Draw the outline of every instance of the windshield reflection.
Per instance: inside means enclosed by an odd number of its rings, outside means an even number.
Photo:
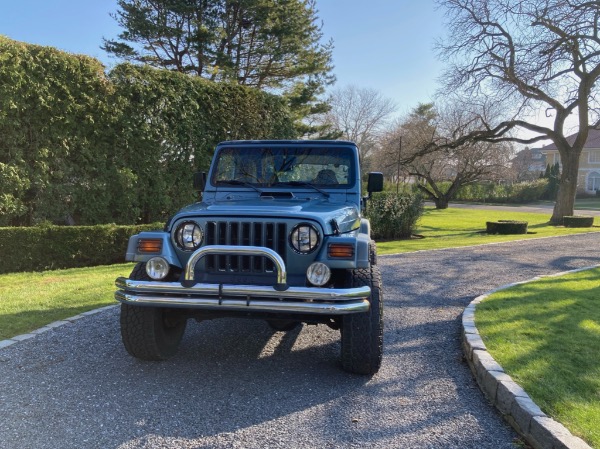
[[[263,148],[225,147],[218,152],[215,169],[212,174],[212,183],[217,186],[222,185],[249,185],[255,187],[264,187],[283,186],[287,183],[291,186],[311,185],[320,188],[347,188],[352,187],[355,179],[354,175],[353,152],[347,148]]]

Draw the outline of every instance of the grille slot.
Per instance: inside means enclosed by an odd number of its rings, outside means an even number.
[[[270,248],[279,254],[285,262],[287,231],[286,223],[241,222],[211,221],[206,223],[205,234],[207,245],[259,246]],[[275,266],[271,260],[263,256],[231,256],[210,255],[206,257],[206,271],[210,273],[220,273],[233,272],[259,274],[264,273],[275,273]]]

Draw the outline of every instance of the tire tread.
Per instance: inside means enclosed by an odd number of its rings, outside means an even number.
[[[186,327],[184,321],[175,328],[170,336],[159,335],[165,311],[154,307],[144,307],[121,303],[120,323],[122,340],[126,350],[131,355],[139,359],[149,361],[158,361],[165,360],[173,356],[176,352]],[[151,280],[147,274],[143,263],[138,263],[134,268],[129,279],[142,280]]]
[[[343,317],[341,330],[342,336],[342,363],[344,370],[354,373],[371,375],[376,373],[381,365],[383,349],[383,298],[380,272],[377,266],[372,266],[367,269],[357,269],[349,271],[349,281],[350,287],[354,287],[368,285],[372,291],[370,299],[371,305],[370,310],[364,313],[347,315]]]

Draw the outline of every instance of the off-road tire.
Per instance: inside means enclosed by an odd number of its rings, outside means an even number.
[[[341,326],[341,357],[343,369],[349,372],[358,374],[371,375],[376,373],[381,365],[383,350],[383,297],[380,271],[376,265],[366,269],[349,270],[347,282],[348,287],[370,286],[371,290],[369,311],[364,313],[356,313],[343,316]]]
[[[187,320],[169,308],[137,306],[121,303],[120,325],[122,340],[127,352],[134,357],[142,360],[153,361],[165,360],[176,354],[187,324]],[[145,264],[138,263],[130,275],[130,279],[139,280],[151,280],[145,270]]]
[[[369,245],[369,260],[371,265],[377,265],[377,248],[376,244],[373,240]]]

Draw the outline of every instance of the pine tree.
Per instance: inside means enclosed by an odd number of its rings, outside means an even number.
[[[230,82],[284,94],[293,112],[301,119],[311,114],[322,112],[324,106],[318,99],[326,86],[333,83],[332,66],[332,43],[321,43],[322,33],[314,0],[118,0],[119,9],[113,17],[123,29],[117,39],[105,39],[103,49],[122,59],[202,77],[219,82]]]

